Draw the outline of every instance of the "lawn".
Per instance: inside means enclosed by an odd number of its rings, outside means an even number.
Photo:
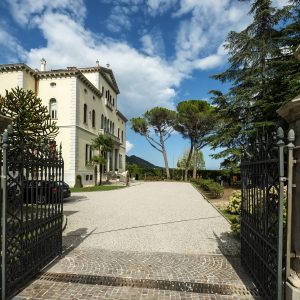
[[[72,193],[81,192],[85,192],[102,191],[107,191],[119,189],[125,188],[127,186],[115,185],[103,185],[99,186],[94,186],[78,188],[70,188],[70,189]]]

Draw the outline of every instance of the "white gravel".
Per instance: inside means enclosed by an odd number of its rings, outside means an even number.
[[[74,238],[74,243],[79,248],[101,248],[110,250],[127,251],[168,252],[190,254],[205,254],[218,253],[235,254],[238,250],[238,243],[228,236],[230,225],[189,183],[152,182],[150,183],[143,183],[124,189],[102,192],[74,193],[72,197],[65,201],[64,210],[68,217],[68,224],[64,233],[69,240]]]

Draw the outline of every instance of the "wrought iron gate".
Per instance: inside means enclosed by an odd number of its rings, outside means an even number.
[[[12,134],[5,132],[3,136],[2,149],[2,205],[2,255],[2,299],[11,297],[16,292],[55,257],[61,253],[62,247],[62,227],[63,197],[62,188],[64,165],[61,152],[61,147],[57,148],[54,142],[50,143],[46,140],[38,143],[25,139],[21,141]]]
[[[242,262],[252,274],[255,281],[265,299],[282,299],[282,272],[283,268],[282,263],[283,227],[283,179],[283,151],[284,143],[281,141],[276,143],[274,136],[261,133],[245,152],[245,157],[242,161],[241,168],[242,191],[241,232],[241,254]]]

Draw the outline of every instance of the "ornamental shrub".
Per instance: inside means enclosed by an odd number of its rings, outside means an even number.
[[[236,214],[240,215],[241,211],[241,191],[239,190],[235,190],[232,195],[229,199],[229,203],[227,207],[227,211],[231,213],[232,214]]]

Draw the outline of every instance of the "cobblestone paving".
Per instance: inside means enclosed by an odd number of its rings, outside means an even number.
[[[51,276],[67,274],[65,279],[52,281],[42,276],[21,292],[17,299],[254,299],[249,292],[256,289],[240,263],[239,252],[239,243],[228,234],[229,228],[227,221],[188,184],[164,183],[147,183],[127,189],[103,193],[80,194],[64,206],[68,217],[68,226],[63,238],[64,250],[62,258],[55,264],[46,270]],[[189,288],[181,289],[192,284],[205,291],[211,286],[210,292],[198,293],[196,287],[192,293]],[[215,294],[222,286],[227,292]],[[100,279],[100,284],[90,284]],[[106,277],[105,285],[101,280]],[[144,280],[145,284],[141,284],[139,280]],[[159,288],[150,288],[151,284]],[[71,276],[73,281],[67,281]],[[91,282],[85,282],[88,277]],[[106,285],[107,277],[110,281]],[[133,283],[138,283],[135,287]]]

